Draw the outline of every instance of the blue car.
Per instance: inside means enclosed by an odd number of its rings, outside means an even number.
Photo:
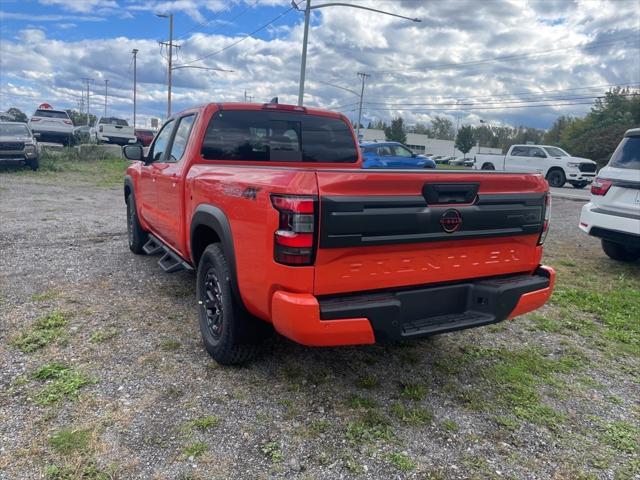
[[[414,154],[409,148],[398,142],[364,142],[360,144],[363,160],[363,168],[386,168],[413,169],[436,168],[436,162],[426,156]]]

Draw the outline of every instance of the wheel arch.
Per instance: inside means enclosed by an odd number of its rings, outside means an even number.
[[[482,165],[481,170],[495,170],[495,165],[491,162],[484,162]]]
[[[124,198],[126,203],[129,196],[129,195],[133,194],[134,190],[134,186],[132,177],[129,175],[125,175],[124,182]]]
[[[202,254],[208,245],[215,243],[220,243],[231,272],[231,283],[232,291],[238,301],[242,302],[238,286],[235,255],[232,233],[229,221],[224,212],[220,209],[212,205],[203,204],[198,206],[195,210],[191,220],[189,243],[191,260],[196,270]]]

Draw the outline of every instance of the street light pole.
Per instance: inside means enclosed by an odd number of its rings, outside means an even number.
[[[137,79],[137,57],[138,49],[132,49],[133,59],[133,72],[134,76],[133,81],[133,123],[134,129],[136,126],[136,113]]]
[[[104,115],[106,118],[107,114],[107,110],[108,96],[108,84],[109,80],[107,79],[105,79],[105,92],[104,111]]]
[[[362,83],[360,96],[359,101],[359,110],[357,124],[356,133],[356,137],[359,143],[360,139],[359,135],[360,133],[360,129],[362,114],[363,100],[365,83],[365,79],[371,75],[363,72],[359,72],[356,74],[362,78]]]
[[[302,106],[303,104],[306,62],[309,24],[311,11],[312,10],[328,7],[334,7],[339,6],[360,9],[408,20],[415,22],[421,22],[421,20],[417,18],[412,18],[372,8],[347,3],[335,2],[311,6],[311,0],[307,0],[304,13],[305,18],[301,63],[298,102],[298,106]],[[292,7],[299,10],[295,0],[291,0]]]
[[[171,108],[172,86],[172,55],[174,46],[173,43],[173,22],[174,16],[172,12],[168,14],[155,14],[159,17],[164,18],[169,18],[169,42],[159,42],[163,45],[168,45],[168,74],[167,111],[167,118],[171,117]]]

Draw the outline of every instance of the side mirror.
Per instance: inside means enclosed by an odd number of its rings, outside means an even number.
[[[142,161],[144,157],[143,150],[142,146],[138,145],[127,145],[123,147],[123,154],[126,159],[133,161]]]

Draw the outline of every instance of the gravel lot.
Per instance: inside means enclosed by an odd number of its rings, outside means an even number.
[[[0,172],[0,361],[0,479],[61,478],[219,479],[272,478],[528,478],[535,479],[638,478],[638,352],[627,351],[612,358],[593,335],[542,328],[543,322],[587,318],[550,305],[537,314],[495,326],[440,336],[406,345],[331,349],[307,349],[278,337],[269,342],[262,357],[246,368],[220,368],[205,352],[199,340],[192,273],[163,274],[152,257],[134,256],[127,248],[124,206],[121,187],[96,187],[85,183]],[[576,227],[582,202],[554,200],[553,225],[547,243],[546,262],[557,267],[567,286],[591,274],[594,282],[637,277],[638,266],[615,266],[603,256],[597,241],[580,233]],[[38,320],[56,313],[64,319],[40,348],[23,352],[18,346],[26,333],[44,331]],[[518,373],[545,407],[527,415],[510,400],[521,380],[509,383]],[[56,362],[83,378],[50,402],[45,395],[65,374],[48,374],[40,368]],[[550,374],[534,364],[540,358],[547,362],[575,358]],[[609,280],[598,273],[616,270]],[[75,440],[64,444],[60,431]],[[538,355],[526,364],[528,352]]]

